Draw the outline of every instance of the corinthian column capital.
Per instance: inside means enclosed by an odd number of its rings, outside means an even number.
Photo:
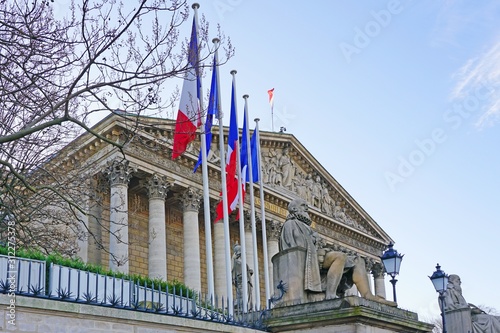
[[[108,162],[105,170],[105,174],[109,181],[111,186],[116,185],[127,185],[130,180],[135,169],[130,166],[128,161],[124,159],[116,158],[113,160]]]
[[[371,269],[371,272],[374,278],[383,278],[385,274],[384,275],[385,271],[382,263],[376,263],[374,264]]]
[[[149,199],[165,199],[167,195],[170,184],[167,182],[166,177],[158,175],[159,174],[154,174],[146,180],[146,186]]]
[[[269,240],[279,240],[279,238],[281,231],[282,225],[280,222],[273,220],[272,220],[266,223],[266,233]]]
[[[184,211],[194,211],[198,213],[201,202],[202,197],[200,191],[191,187],[188,187],[182,194],[182,204]]]

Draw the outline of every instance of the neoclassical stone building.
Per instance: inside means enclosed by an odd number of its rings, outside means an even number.
[[[199,139],[195,140],[184,154],[176,160],[170,159],[174,124],[171,120],[143,117],[139,119],[116,112],[101,121],[92,128],[109,141],[126,143],[122,150],[91,134],[84,134],[73,142],[56,157],[57,163],[80,171],[86,188],[84,205],[89,213],[81,218],[89,229],[79,241],[79,256],[85,261],[100,264],[118,271],[180,281],[196,290],[207,292],[205,237],[206,233],[204,223],[201,168],[193,173],[199,150]],[[260,132],[267,233],[267,239],[262,239],[258,187],[256,186],[256,202],[261,294],[264,298],[263,258],[262,243],[267,243],[270,275],[273,271],[271,259],[278,251],[278,235],[287,215],[287,206],[291,199],[298,197],[306,199],[310,206],[309,212],[313,221],[312,227],[324,238],[325,243],[341,251],[358,254],[366,260],[374,293],[385,297],[384,276],[379,257],[392,239],[293,135],[284,133]],[[223,232],[223,223],[212,223],[211,233],[213,245],[215,291],[217,295],[226,294]],[[214,130],[214,140],[208,159],[210,206],[215,209],[221,188],[217,127]],[[230,217],[230,229],[231,245],[239,241],[239,224],[234,213]],[[252,247],[247,246],[247,264],[253,268]],[[251,244],[250,223],[246,223],[247,244]],[[249,196],[247,195],[245,209],[249,209]]]

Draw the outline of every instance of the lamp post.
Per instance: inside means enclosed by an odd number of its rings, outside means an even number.
[[[447,333],[446,327],[445,312],[444,293],[446,292],[448,281],[448,276],[445,272],[441,270],[441,267],[438,263],[436,266],[436,271],[429,277],[433,284],[435,289],[439,293],[439,297],[441,308],[441,312],[443,328],[443,333]]]
[[[388,246],[388,248],[383,254],[381,258],[385,269],[386,273],[390,275],[392,279],[390,281],[393,287],[393,299],[395,303],[397,303],[396,290],[395,286],[397,281],[394,277],[399,274],[400,268],[401,263],[404,255],[398,253],[397,250],[393,249],[393,243],[391,242]]]

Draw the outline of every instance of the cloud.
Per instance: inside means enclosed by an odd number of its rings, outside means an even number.
[[[481,107],[481,113],[474,126],[481,129],[488,126],[492,126],[500,121],[500,42],[496,38],[497,42],[492,47],[478,56],[467,61],[455,74],[456,83],[451,95],[452,101],[461,101],[468,96],[481,89],[488,92],[488,96]]]

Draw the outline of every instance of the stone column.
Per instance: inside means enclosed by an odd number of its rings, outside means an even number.
[[[96,177],[91,183],[91,188],[88,206],[89,204],[88,211],[89,234],[88,243],[88,262],[93,264],[102,265],[102,218],[104,190],[105,180],[101,177]]]
[[[129,166],[129,162],[118,158],[109,163],[106,171],[110,184],[110,226],[109,253],[110,251],[109,266],[110,270],[126,273],[129,273],[129,261],[128,226],[128,183],[132,176],[133,169]]]
[[[274,220],[266,223],[267,246],[269,263],[268,262],[269,279],[271,286],[271,295],[273,295],[276,290],[277,285],[274,285],[273,268],[273,264],[272,260],[273,256],[279,253],[279,238],[281,230],[282,224]]]
[[[216,296],[218,297],[220,302],[223,296],[225,301],[227,297],[226,272],[225,252],[224,237],[224,223],[222,219],[214,223],[213,228],[214,259],[214,287]]]
[[[168,184],[165,178],[155,174],[147,179],[146,186],[149,199],[149,235],[148,268],[148,274],[150,278],[157,278],[167,281],[167,260],[166,249],[165,200],[168,190]]]
[[[373,276],[374,282],[375,295],[385,298],[386,298],[385,281],[384,277],[385,277],[384,269],[382,264],[380,263],[375,263],[372,268],[371,272]]]
[[[202,196],[199,191],[190,187],[185,190],[182,195],[183,215],[183,224],[184,240],[183,244],[184,248],[184,283],[189,287],[197,291],[201,291],[201,271],[199,235],[199,227],[198,214]]]
[[[78,236],[77,234],[78,250],[77,255],[83,262],[87,263],[89,258],[88,254],[89,250],[89,218],[87,214],[79,211],[77,212],[78,224]],[[83,207],[87,212],[87,203]],[[85,199],[85,204],[87,201]]]

